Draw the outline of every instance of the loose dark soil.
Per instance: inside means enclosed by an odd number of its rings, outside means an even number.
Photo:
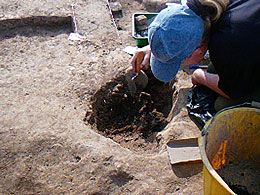
[[[151,72],[147,72],[149,79],[148,86],[144,90],[132,97],[128,89],[124,74],[122,74],[110,81],[104,86],[96,92],[92,99],[92,111],[87,112],[85,120],[91,124],[96,126],[97,130],[103,135],[110,138],[119,143],[123,146],[136,151],[148,150],[152,152],[157,150],[158,143],[155,138],[155,134],[163,129],[168,124],[167,117],[172,107],[172,95],[173,91],[171,85],[167,85],[157,80],[152,76]]]
[[[218,173],[234,192],[240,195],[255,194],[260,194],[260,185],[259,180],[260,182],[260,176],[259,165],[257,166],[253,164],[250,162],[236,162],[232,163],[229,163],[231,164],[225,166],[218,171]]]

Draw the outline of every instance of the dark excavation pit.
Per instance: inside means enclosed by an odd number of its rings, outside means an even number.
[[[153,77],[150,71],[147,72],[149,80],[147,87],[142,92],[137,94],[133,97],[131,96],[126,83],[125,75],[121,74],[109,82],[94,94],[92,98],[92,109],[86,113],[85,121],[96,127],[99,133],[111,139],[125,147],[137,151],[147,151],[154,152],[158,150],[158,143],[155,137],[156,133],[164,129],[168,123],[167,118],[172,106],[172,98],[173,90],[171,85],[162,83]]]

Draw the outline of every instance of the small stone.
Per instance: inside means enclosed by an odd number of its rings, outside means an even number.
[[[109,5],[112,11],[112,12],[121,11],[122,11],[122,4],[121,6],[120,2],[114,1],[116,2],[110,2]]]
[[[144,15],[140,15],[136,17],[135,16],[136,25],[141,26],[145,25],[146,27],[147,25],[147,17]]]
[[[119,92],[120,91],[118,85],[116,85],[113,89],[112,91],[115,92]]]
[[[123,89],[125,87],[121,84],[118,84],[117,87],[119,90]]]
[[[137,32],[144,31],[148,29],[147,18],[145,15],[138,15],[140,16],[136,16],[135,19],[135,24],[136,30]]]
[[[122,6],[119,2],[115,1],[116,2],[110,2],[109,5],[111,10],[114,17],[122,17]]]
[[[140,99],[145,100],[151,101],[151,94],[145,92],[141,92],[139,96]]]
[[[117,95],[118,93],[114,91],[112,91],[111,94],[113,96]]]

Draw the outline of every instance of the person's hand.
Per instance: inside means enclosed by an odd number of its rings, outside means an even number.
[[[139,71],[137,70],[137,65],[138,65],[140,64],[137,64],[139,59],[137,59],[139,53],[142,52],[144,53],[144,56],[142,60],[139,68],[143,70],[147,70],[149,68],[150,64],[151,50],[149,45],[146,46],[137,50],[133,56],[131,60],[131,63],[133,71],[135,72]]]

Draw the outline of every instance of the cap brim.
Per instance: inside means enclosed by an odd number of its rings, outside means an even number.
[[[174,79],[177,73],[180,68],[182,60],[174,60],[174,63],[163,63],[156,59],[152,53],[151,56],[150,62],[151,66],[151,69],[154,76],[159,80],[164,82],[168,82]]]

